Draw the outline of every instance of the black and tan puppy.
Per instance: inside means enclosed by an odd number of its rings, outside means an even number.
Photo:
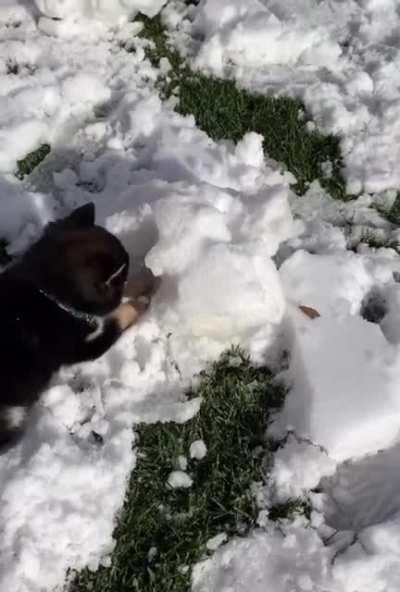
[[[148,304],[148,298],[137,298],[121,304],[128,273],[129,257],[119,240],[103,228],[95,225],[95,211],[92,203],[75,210],[66,218],[48,225],[41,239],[28,250],[19,262],[8,268],[0,277],[0,445],[15,440],[22,432],[31,406],[37,400],[53,374],[61,365],[81,362],[99,357],[115,342],[122,332],[135,322]]]

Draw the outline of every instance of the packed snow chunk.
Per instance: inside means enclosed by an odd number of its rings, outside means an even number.
[[[266,324],[279,325],[286,310],[278,273],[272,260],[250,252],[242,246],[217,244],[203,250],[202,256],[180,280],[178,284],[178,307],[182,319],[185,319],[193,335],[200,337],[208,336],[224,341],[247,334]]]
[[[268,531],[255,531],[247,538],[236,538],[219,548],[211,558],[194,566],[192,577],[192,592],[264,592],[268,590],[275,592],[318,592],[331,589],[328,585],[330,553],[313,530],[294,523],[283,532],[270,525]]]
[[[368,267],[367,261],[362,257],[355,254],[350,251],[333,255],[313,255],[303,251],[297,251],[292,257],[283,264],[280,270],[280,274],[287,297],[290,301],[298,305],[305,305],[313,307],[324,317],[336,318],[345,315],[358,313],[363,299],[374,284],[374,278]]]
[[[190,447],[190,456],[192,459],[201,460],[206,456],[207,452],[207,448],[203,440],[197,440],[193,442],[192,443]]]
[[[154,207],[155,220],[159,231],[159,241],[157,245],[147,257],[146,262],[157,276],[167,272],[171,274],[180,274],[196,261],[202,254],[204,247],[209,241],[222,242],[230,242],[231,235],[227,227],[225,217],[217,208],[201,204],[187,203],[182,203],[182,200],[169,197],[158,201]]]
[[[400,566],[398,560],[400,549],[400,521],[399,490],[394,491],[394,487],[391,487],[397,502],[397,512],[389,519],[383,519],[375,524],[364,530],[360,534],[360,541],[368,552],[372,554],[387,556],[392,556],[392,561],[396,558],[398,565],[398,572],[400,576]],[[399,479],[397,475],[392,481],[392,486],[396,480],[398,485]],[[391,500],[388,498],[382,501],[386,501],[390,504]],[[398,455],[399,449],[397,446],[396,452]],[[366,487],[369,483],[365,482]],[[397,462],[395,466],[398,466],[398,460]],[[372,499],[370,499],[371,503],[372,506]]]
[[[42,14],[50,18],[74,20],[81,18],[96,19],[111,24],[132,18],[139,12],[151,17],[155,16],[167,0],[59,0],[35,0],[35,4]]]
[[[192,478],[185,472],[180,470],[176,470],[171,472],[168,478],[167,482],[170,487],[174,489],[182,488],[186,489],[191,487],[193,483]]]
[[[236,145],[235,152],[238,160],[251,167],[257,167],[261,169],[263,166],[264,160],[263,143],[263,139],[262,135],[255,132],[248,132]]]
[[[336,530],[360,532],[359,539],[371,554],[395,552],[398,556],[400,544],[400,443],[391,448],[356,461],[346,462],[340,465],[334,475],[321,481],[320,487],[324,494],[323,512],[327,524]]]
[[[398,437],[400,417],[400,401],[398,395],[398,386],[400,378],[400,360],[395,350],[386,341],[378,325],[366,321],[358,316],[337,317],[328,311],[319,318],[311,320],[299,312],[293,312],[292,319],[294,336],[289,374],[292,389],[286,399],[281,421],[286,429],[295,430],[298,436],[309,438],[316,444],[323,446],[332,458],[339,461],[362,456],[390,446]]]
[[[378,324],[368,322],[360,316],[362,302],[376,281],[388,286],[392,273],[384,258],[372,259],[351,253],[342,253],[335,255],[311,255],[300,250],[282,265],[280,272],[285,292],[294,305],[291,316],[293,339],[289,379],[292,389],[286,400],[281,419],[275,426],[295,430],[298,436],[309,438],[316,444],[324,447],[332,458],[339,461],[368,454],[391,445],[397,437],[400,418],[400,404],[397,394],[400,377],[400,359],[395,348],[390,346]],[[322,315],[312,321],[296,308],[301,304],[314,307]]]
[[[290,498],[298,498],[306,495],[309,490],[317,486],[320,480],[322,475],[332,474],[335,470],[336,464],[323,450],[307,441],[298,441],[292,434],[285,445],[277,450],[274,456],[274,461],[270,476],[268,487],[273,487],[274,493],[274,498],[279,502],[283,502]]]

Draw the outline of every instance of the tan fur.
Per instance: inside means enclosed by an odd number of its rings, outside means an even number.
[[[123,303],[112,313],[112,317],[116,320],[121,331],[124,331],[131,326],[136,323],[139,318],[148,308],[150,304],[152,294],[158,289],[160,282],[160,278],[156,278],[147,268],[134,277],[130,278],[125,290],[125,295],[131,299],[127,302]]]
[[[116,320],[121,331],[124,331],[132,325],[137,321],[141,313],[141,311],[136,307],[134,302],[130,301],[129,302],[121,303],[117,309],[113,312],[111,316]]]

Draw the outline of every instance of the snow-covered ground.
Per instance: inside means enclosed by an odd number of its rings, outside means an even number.
[[[46,222],[85,202],[95,200],[98,220],[120,236],[138,267],[143,261],[164,279],[148,315],[99,361],[61,371],[42,398],[23,443],[0,457],[0,592],[46,592],[63,583],[67,569],[106,564],[113,547],[113,519],[123,500],[127,478],[135,463],[131,425],[139,421],[186,421],[198,411],[200,400],[185,400],[184,389],[195,373],[233,342],[249,349],[255,361],[276,362],[283,347],[290,352],[290,364],[283,376],[292,389],[270,432],[286,442],[277,452],[267,492],[273,502],[310,494],[313,505],[311,524],[302,519],[277,528],[264,512],[252,537],[228,542],[194,570],[194,592],[297,591],[332,592],[398,592],[400,585],[400,348],[400,259],[393,249],[348,251],[367,227],[392,240],[399,235],[378,213],[376,207],[390,206],[400,185],[398,118],[400,114],[398,8],[396,0],[355,2],[202,0],[191,12],[193,23],[181,18],[182,2],[169,3],[163,15],[178,44],[192,55],[193,64],[262,92],[282,92],[301,96],[322,129],[341,133],[349,189],[380,191],[346,204],[334,202],[315,182],[300,201],[289,190],[293,179],[279,164],[263,158],[262,137],[250,132],[235,146],[229,142],[215,143],[196,127],[193,118],[175,114],[172,103],[162,103],[153,85],[158,73],[145,58],[143,41],[135,36],[139,25],[125,21],[140,8],[153,15],[164,3],[159,0],[92,2],[23,1],[2,0],[0,7],[0,235],[10,241],[10,251],[17,255],[38,235]],[[15,178],[16,161],[46,141],[53,151],[42,166],[23,183]],[[310,320],[297,305],[313,306],[321,316]],[[181,474],[173,474],[172,486],[184,486]]]
[[[300,97],[304,101],[320,128],[340,135],[342,151],[346,160],[345,175],[349,192],[378,191],[388,188],[398,188],[400,184],[400,171],[398,164],[400,157],[400,109],[398,88],[400,80],[400,39],[398,33],[399,5],[397,0],[210,0],[202,0],[199,6],[188,11],[193,13],[192,25],[178,16],[182,11],[181,0],[176,0],[167,7],[169,27],[179,32],[174,35],[180,47],[194,54],[194,65],[220,76],[229,76],[245,87],[263,93],[283,94]]]
[[[345,220],[352,220],[356,211],[366,223],[365,199],[361,198],[353,204],[336,204],[314,184],[304,199],[293,204],[293,212],[303,218],[304,233],[284,245],[285,259],[279,270],[288,308],[284,323],[287,346],[291,353],[290,366],[283,376],[291,388],[283,409],[270,429],[270,435],[286,442],[275,454],[274,465],[265,494],[272,502],[281,503],[308,495],[312,503],[311,521],[300,519],[278,527],[268,520],[268,513],[260,513],[260,529],[247,539],[234,540],[217,551],[213,557],[197,565],[193,577],[193,592],[298,591],[333,592],[393,592],[400,587],[400,503],[399,486],[400,464],[400,348],[400,258],[390,249],[371,250],[366,246],[356,253],[345,249]],[[309,305],[321,314],[312,320],[294,305]],[[374,213],[369,220],[374,225]]]

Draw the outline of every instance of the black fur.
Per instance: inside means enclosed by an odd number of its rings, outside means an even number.
[[[124,248],[116,237],[94,223],[95,211],[92,203],[75,210],[69,217],[48,225],[41,239],[28,250],[21,260],[0,274],[0,445],[14,439],[21,434],[24,425],[12,425],[10,407],[22,407],[22,414],[30,409],[48,383],[52,375],[61,365],[76,363],[100,357],[116,340],[122,332],[113,317],[107,317],[120,303],[128,272],[129,258]],[[84,314],[73,314],[73,310],[104,318],[103,330],[92,339],[97,324],[95,318],[85,318]]]

